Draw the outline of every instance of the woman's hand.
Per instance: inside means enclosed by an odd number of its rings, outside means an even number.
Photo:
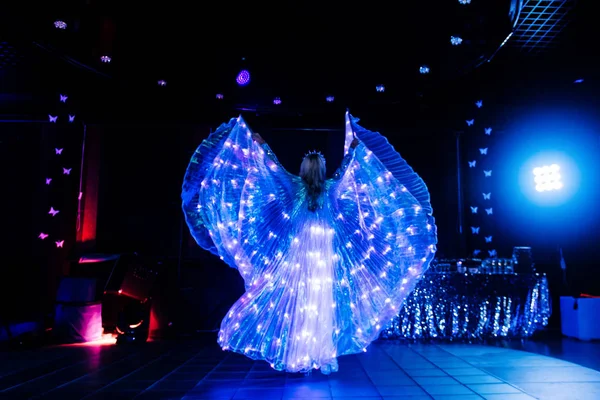
[[[358,146],[359,142],[359,140],[355,137],[352,142],[351,141],[350,147],[354,149]]]
[[[252,134],[252,139],[260,145],[266,143],[264,139],[258,133],[254,132]]]

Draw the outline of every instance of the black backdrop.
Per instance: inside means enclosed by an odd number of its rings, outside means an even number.
[[[79,170],[81,147],[81,126],[24,121],[0,123],[0,169],[1,173],[0,220],[0,265],[2,269],[0,283],[0,317],[10,320],[23,320],[39,314],[40,310],[48,311],[54,297],[58,277],[66,272],[71,249],[75,242]],[[54,218],[48,214],[50,207],[60,211]],[[63,174],[63,167],[71,170],[69,175]],[[56,246],[57,241],[64,241],[63,247]],[[56,153],[56,148],[63,148],[60,155]],[[48,234],[46,238],[40,238],[40,233]],[[46,184],[46,178],[52,178],[50,184]]]
[[[40,169],[43,163],[39,156],[42,143],[42,125],[21,123],[2,123],[0,127],[0,169],[2,177],[0,203],[1,215],[0,244],[1,252],[0,267],[2,271],[0,282],[0,317],[13,318],[27,311],[25,306],[26,302],[38,304],[41,299],[40,294],[44,289],[42,285],[45,272],[34,252],[34,237],[32,227],[36,219],[38,210],[36,197],[39,193],[39,179]]]
[[[90,129],[100,129],[103,134],[103,157],[100,182],[100,197],[98,217],[98,250],[109,252],[139,252],[176,258],[179,254],[179,242],[183,239],[183,255],[187,260],[202,257],[201,252],[190,238],[186,226],[181,229],[180,190],[183,176],[191,155],[202,139],[208,135],[210,128],[191,125],[150,125],[146,126],[97,126]],[[426,182],[430,190],[440,237],[439,251],[442,256],[458,256],[456,231],[457,211],[457,197],[455,141],[453,134],[433,136],[434,132],[421,132],[417,135],[383,129],[389,139]],[[300,130],[292,128],[274,128],[261,126],[260,121],[249,120],[250,125],[264,137],[271,146],[286,169],[297,174],[302,155],[310,149],[321,150],[327,158],[328,174],[332,174],[342,160],[344,134],[343,130]]]
[[[189,234],[184,222],[180,206],[180,190],[184,173],[192,153],[210,131],[211,127],[194,125],[147,125],[94,126],[87,129],[100,131],[103,137],[97,238],[98,252],[135,252],[164,259],[167,270],[159,282],[169,286],[168,313],[167,319],[175,321],[179,331],[188,332],[205,329],[216,329],[230,306],[243,292],[243,282],[237,271],[228,267],[216,257],[198,247]],[[457,206],[457,193],[455,157],[455,139],[452,133],[440,136],[438,132],[408,129],[404,132],[380,128],[429,186],[439,231],[439,256],[458,256],[458,238],[456,234]],[[327,157],[328,173],[332,174],[342,160],[344,133],[343,129],[305,130],[269,125],[273,119],[247,116],[248,123],[267,140],[284,166],[292,173],[297,173],[302,156],[307,150],[318,149]]]

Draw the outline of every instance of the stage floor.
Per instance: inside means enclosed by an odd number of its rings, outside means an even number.
[[[253,399],[262,400],[285,399],[345,399],[349,400],[382,399],[524,400],[528,399],[575,400],[600,400],[600,372],[555,358],[504,348],[479,345],[456,344],[442,345],[409,345],[396,342],[377,342],[370,346],[367,353],[339,358],[340,371],[329,376],[314,372],[310,377],[274,372],[265,362],[254,362],[239,355],[222,352],[212,341],[189,340],[155,342],[134,346],[61,346],[32,350],[0,352],[0,397],[13,399],[28,398],[55,399],[214,399]]]

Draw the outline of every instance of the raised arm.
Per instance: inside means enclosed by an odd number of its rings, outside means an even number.
[[[355,137],[351,144],[348,152],[343,159],[341,164],[339,168],[337,169],[332,178],[333,180],[337,180],[341,179],[345,172],[349,164],[352,159],[354,153],[354,149],[358,146],[359,142]]]

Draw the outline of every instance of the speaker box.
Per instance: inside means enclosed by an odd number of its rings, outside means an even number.
[[[76,278],[93,278],[96,282],[96,299],[100,299],[105,291],[107,283],[111,275],[116,268],[120,261],[121,256],[112,254],[92,254],[81,256],[77,262],[72,264],[70,270],[70,276]]]
[[[162,263],[132,255],[133,256],[122,256],[110,276],[105,289],[105,293],[114,293],[141,301],[148,301]]]

